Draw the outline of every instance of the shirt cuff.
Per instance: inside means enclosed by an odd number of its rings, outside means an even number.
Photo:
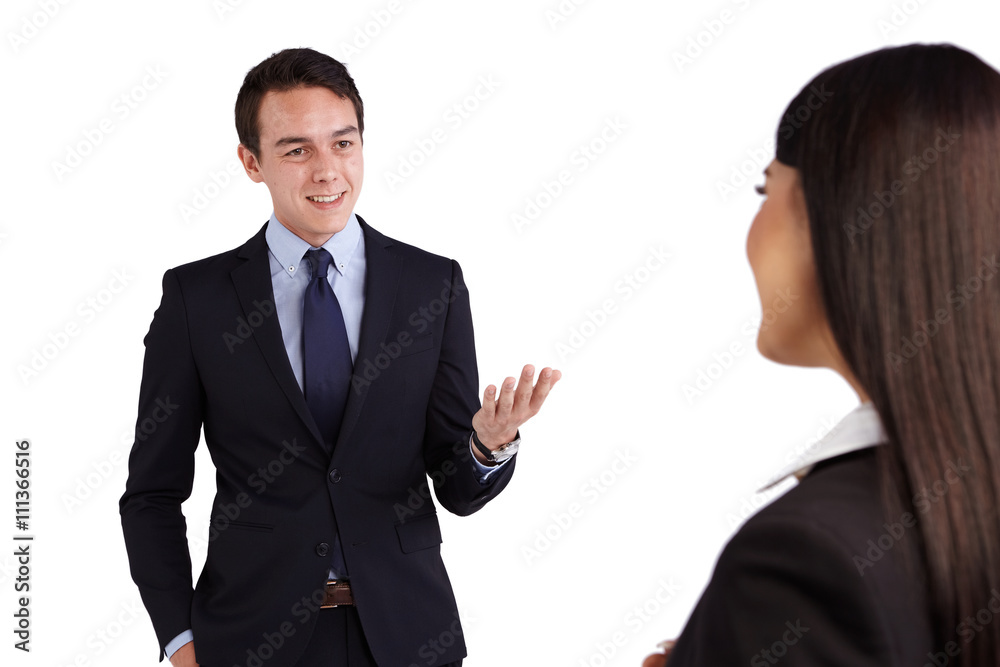
[[[179,648],[193,640],[193,631],[189,629],[181,633],[167,644],[164,649],[168,660]]]
[[[508,463],[512,459],[508,459],[494,466],[485,466],[475,457],[475,453],[473,449],[474,444],[470,433],[469,442],[470,452],[472,455],[472,460],[475,467],[477,479],[481,485],[486,485],[490,477]]]

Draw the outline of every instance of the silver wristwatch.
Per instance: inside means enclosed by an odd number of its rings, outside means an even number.
[[[517,432],[513,441],[504,444],[495,450],[491,450],[484,445],[479,439],[474,429],[472,435],[473,443],[484,456],[488,460],[495,463],[501,463],[514,456],[517,452],[520,442],[519,431]]]

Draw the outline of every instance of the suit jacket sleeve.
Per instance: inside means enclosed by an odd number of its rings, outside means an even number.
[[[747,665],[762,667],[770,665],[846,665],[872,667],[897,664],[882,628],[886,627],[864,577],[860,576],[851,552],[834,534],[816,523],[796,518],[757,516],[750,520],[733,538],[721,554],[710,582],[681,635],[668,662],[668,667]]]
[[[480,409],[477,363],[469,295],[459,263],[451,261],[452,272],[447,299],[452,299],[445,317],[439,362],[427,410],[424,446],[425,465],[433,483],[439,502],[448,510],[459,515],[468,515],[478,510],[499,493],[511,479],[517,455],[500,470],[490,476],[485,484],[480,484],[468,443],[472,430],[472,417]]]
[[[180,506],[191,494],[194,475],[194,453],[200,438],[203,410],[201,388],[192,353],[182,291],[176,277],[171,269],[163,277],[163,296],[144,342],[146,348],[140,390],[136,435],[129,459],[129,473],[125,492],[120,501],[121,519],[132,575],[151,618],[161,649],[181,632],[191,627],[190,612],[193,593],[190,556],[186,536],[186,523]]]

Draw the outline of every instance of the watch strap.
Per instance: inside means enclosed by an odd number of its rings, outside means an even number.
[[[497,461],[495,457],[496,453],[485,446],[479,439],[475,429],[472,432],[472,437],[473,443],[486,459],[492,462],[496,462]],[[501,446],[500,450],[501,450],[511,444],[520,440],[519,429],[515,435],[515,439]]]
[[[494,461],[493,452],[482,443],[479,439],[477,433],[473,429],[472,434],[473,443],[482,454],[490,461]]]

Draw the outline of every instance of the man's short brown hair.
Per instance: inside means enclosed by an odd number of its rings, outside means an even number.
[[[353,79],[343,64],[331,57],[309,48],[297,48],[279,51],[257,65],[248,72],[238,94],[235,106],[235,123],[240,142],[255,155],[259,155],[260,129],[258,125],[259,112],[262,100],[267,93],[273,91],[281,92],[304,86],[315,86],[327,88],[340,97],[351,101],[356,111],[359,134],[363,137],[364,124],[363,115],[363,104]]]

